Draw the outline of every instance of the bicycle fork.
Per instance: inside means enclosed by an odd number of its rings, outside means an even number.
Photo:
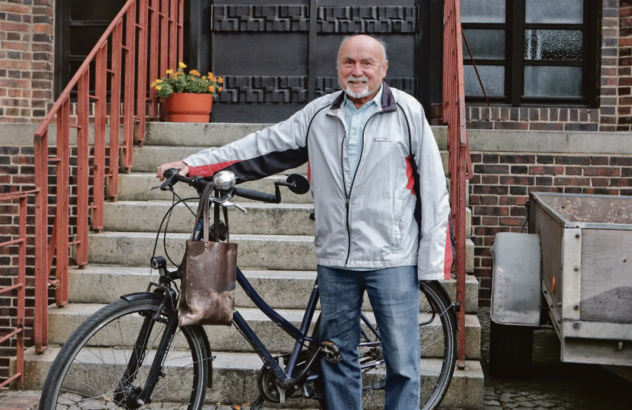
[[[150,398],[159,379],[163,374],[162,369],[178,326],[178,317],[177,312],[170,308],[166,319],[161,314],[169,297],[167,297],[155,314],[147,314],[137,338],[125,372],[115,391],[114,402],[129,409],[136,409],[150,402]],[[143,363],[150,346],[148,348],[148,340],[156,321],[166,323],[166,327],[160,340],[144,387],[134,386],[133,382]]]

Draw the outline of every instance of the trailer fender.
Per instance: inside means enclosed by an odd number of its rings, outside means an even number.
[[[496,234],[491,251],[493,259],[492,284],[492,294],[490,314],[492,321],[498,324],[524,326],[539,326],[541,314],[541,259],[540,238],[538,234],[529,234],[505,232]]]

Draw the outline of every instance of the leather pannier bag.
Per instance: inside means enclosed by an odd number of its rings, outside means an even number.
[[[197,223],[202,217],[203,223],[203,240],[199,241],[193,240],[187,240],[183,265],[182,286],[179,307],[179,326],[198,325],[231,325],[233,316],[236,280],[237,254],[237,244],[231,243],[228,228],[228,212],[224,207],[224,217],[227,228],[227,243],[219,242],[219,205],[214,203],[214,233],[213,241],[209,241],[209,200],[214,184],[210,181],[201,196],[192,238],[195,238]]]

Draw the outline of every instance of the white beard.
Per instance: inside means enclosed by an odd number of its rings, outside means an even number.
[[[366,97],[370,95],[375,91],[381,85],[378,83],[377,87],[373,90],[369,90],[369,84],[367,76],[358,77],[352,76],[347,77],[347,86],[345,90],[347,95],[353,98],[362,98]],[[349,84],[350,81],[364,81],[366,85],[363,91],[357,92],[353,92]]]

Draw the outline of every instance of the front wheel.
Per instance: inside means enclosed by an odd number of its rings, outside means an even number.
[[[135,399],[145,385],[153,363],[156,349],[168,328],[169,319],[161,309],[161,299],[149,297],[138,300],[119,300],[99,310],[79,326],[59,351],[45,382],[40,402],[40,410],[99,409],[175,408],[192,410],[202,408],[208,378],[211,370],[210,357],[203,329],[199,327],[187,327],[177,328],[170,348],[166,355],[160,372],[154,371],[158,376],[149,405]]]
[[[444,398],[450,384],[455,368],[457,349],[457,327],[456,316],[448,296],[443,287],[438,281],[420,282],[419,334],[420,338],[420,375],[421,379],[420,400],[420,409],[427,410],[436,409]],[[375,346],[373,342],[378,341],[377,336],[363,325],[363,334],[360,346],[360,362],[364,370],[362,375],[363,381],[362,408],[366,410],[380,410],[384,408],[384,394],[386,375],[386,368],[380,346]],[[318,319],[314,333],[317,334],[320,321]],[[323,399],[320,403],[322,409],[326,409]]]

